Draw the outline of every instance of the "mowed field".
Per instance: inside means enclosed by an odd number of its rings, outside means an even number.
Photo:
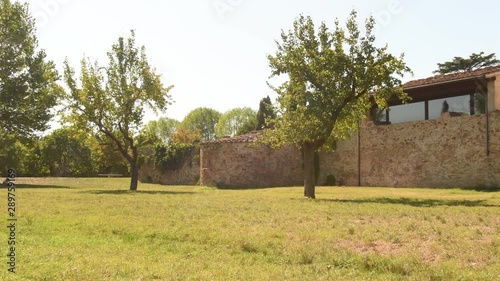
[[[16,214],[18,218],[16,232],[17,274],[8,273],[8,228],[1,227],[2,258],[0,280],[500,280],[500,193],[460,190],[318,187],[316,200],[303,199],[301,187],[245,190],[221,190],[205,187],[180,187],[140,184],[138,193],[128,192],[129,179],[41,179],[19,178],[16,183]],[[3,187],[0,203],[3,209],[0,219],[7,226],[7,190]]]

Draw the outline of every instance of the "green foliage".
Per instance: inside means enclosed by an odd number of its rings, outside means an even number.
[[[25,146],[27,149],[27,153],[20,158],[24,161],[23,170],[21,170],[21,176],[32,177],[44,177],[50,175],[50,171],[47,165],[43,155],[41,141],[36,138],[29,141]]]
[[[257,113],[257,124],[255,128],[257,130],[268,129],[273,127],[272,122],[272,120],[276,118],[276,114],[273,107],[271,100],[269,96],[267,96],[260,101],[259,105],[259,109]]]
[[[174,133],[171,138],[171,143],[182,144],[187,144],[191,145],[193,144],[201,141],[201,137],[200,133],[198,129],[192,130],[187,129],[183,127],[179,127]]]
[[[0,128],[0,175],[6,175],[8,168],[14,168],[19,176],[25,177],[28,176],[44,176],[48,175],[48,170],[43,160],[43,157],[40,150],[40,141],[37,137],[21,138],[17,134],[4,132],[6,131]]]
[[[395,95],[402,99],[406,99],[400,78],[410,70],[403,61],[403,55],[396,57],[387,52],[388,47],[375,47],[375,37],[373,33],[375,22],[373,17],[366,19],[364,35],[358,28],[356,11],[352,11],[347,21],[345,30],[336,19],[335,28],[331,31],[324,22],[317,29],[310,17],[300,16],[294,23],[293,29],[288,32],[282,32],[281,42],[277,42],[277,53],[268,57],[273,76],[287,76],[287,81],[277,87],[272,87],[278,94],[277,116],[274,121],[274,130],[265,130],[262,142],[278,147],[286,145],[294,145],[303,149],[305,168],[305,196],[314,198],[314,161],[313,152],[332,144],[336,139],[345,138],[358,128],[360,121],[368,114],[373,101],[381,108],[387,107],[387,100]]]
[[[405,98],[399,77],[410,70],[403,61],[403,55],[399,58],[387,53],[388,47],[376,47],[373,32],[375,22],[374,18],[369,18],[366,22],[364,35],[362,35],[356,24],[357,14],[354,10],[348,19],[345,31],[340,25],[337,19],[334,30],[330,30],[325,23],[321,24],[317,32],[311,17],[300,16],[294,23],[294,29],[286,33],[282,32],[282,42],[278,42],[278,50],[275,56],[268,56],[273,76],[287,75],[289,80],[274,89],[278,94],[278,115],[275,122],[275,130],[267,130],[268,140],[275,145],[294,144],[301,147],[303,143],[315,143],[316,149],[324,145],[329,138],[337,138],[349,136],[354,131],[361,120],[369,111],[372,99],[382,108],[387,107],[387,100],[394,95]]]
[[[255,118],[250,118],[252,119],[248,119],[243,123],[241,124],[237,131],[235,135],[237,136],[246,134],[256,130],[257,124],[257,119]]]
[[[326,180],[324,184],[326,186],[335,186],[336,184],[336,179],[334,175],[328,175],[326,178]]]
[[[51,176],[56,176],[60,177],[71,176],[79,177],[84,176],[89,176],[94,174],[91,152],[91,148],[85,145],[85,139],[79,138],[71,128],[62,128],[57,130],[56,130],[49,135],[43,138],[41,142],[41,153],[44,163],[49,169]]]
[[[478,53],[474,53],[467,58],[459,57],[454,57],[453,60],[442,63],[438,63],[438,69],[432,73],[443,75],[457,72],[470,71],[476,69],[500,64],[500,60],[496,59],[495,52],[487,55],[483,52]]]
[[[45,52],[38,49],[37,39],[35,35],[35,23],[29,12],[27,4],[21,4],[17,1],[13,3],[9,0],[0,0],[0,126],[8,132],[13,132],[19,135],[28,136],[37,131],[43,131],[47,129],[47,123],[51,117],[51,108],[55,106],[58,98],[64,90],[55,83],[59,78],[53,62],[47,61]]]
[[[170,141],[173,134],[177,129],[180,124],[180,122],[174,119],[168,118],[161,118],[156,121],[151,121],[147,124],[144,127],[141,131],[139,135],[140,140],[138,141],[142,144],[152,144],[161,143],[166,144]]]
[[[131,179],[130,190],[136,190],[138,182],[138,142],[135,136],[139,134],[146,106],[157,113],[165,111],[171,99],[168,93],[173,86],[164,87],[161,78],[149,64],[146,56],[144,47],[138,48],[135,43],[135,34],[132,30],[131,37],[126,40],[122,37],[112,46],[112,50],[108,53],[108,66],[104,68],[99,66],[97,62],[92,63],[84,58],[81,62],[81,87],[74,78],[74,71],[66,60],[64,69],[66,83],[71,92],[67,97],[68,107],[71,111],[65,120],[81,128],[93,128],[95,132],[103,134],[118,150],[129,163],[131,172]]]
[[[195,146],[191,144],[181,144],[172,143],[168,145],[160,145],[156,147],[155,157],[154,161],[156,168],[167,170],[176,170],[181,168],[184,160],[192,153],[193,149],[197,148],[199,151],[199,146]]]
[[[221,113],[213,109],[208,108],[204,107],[200,107],[193,110],[187,115],[179,126],[192,131],[198,130],[201,135],[202,141],[208,141],[216,139],[216,127],[220,117],[221,117]]]
[[[19,175],[24,175],[25,156],[28,152],[28,148],[19,140],[18,140],[14,134],[8,134],[0,128],[0,174],[5,175],[7,174],[8,169],[13,168],[16,170]]]
[[[232,136],[244,134],[252,131],[251,126],[255,124],[256,119],[256,115],[255,111],[248,107],[242,108],[236,108],[226,112],[220,117],[216,127],[216,134],[217,138],[221,138],[227,136]]]
[[[103,134],[99,134],[95,135],[90,135],[85,139],[91,149],[92,153],[92,158],[94,169],[98,174],[121,174],[126,176],[130,174],[128,167],[128,162],[118,150],[114,144]]]

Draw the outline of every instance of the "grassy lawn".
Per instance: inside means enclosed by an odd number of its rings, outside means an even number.
[[[22,179],[17,180],[17,274],[7,273],[6,254],[1,263],[0,280],[283,280],[500,280],[500,193],[459,190],[364,188],[342,188],[320,187],[317,191],[318,201],[302,199],[303,188],[286,188],[243,190],[220,190],[204,187],[176,187],[140,184],[138,193],[127,192],[129,179]],[[2,188],[1,218],[7,227],[7,191]],[[8,229],[1,226],[1,234],[4,253],[8,253],[7,246]]]

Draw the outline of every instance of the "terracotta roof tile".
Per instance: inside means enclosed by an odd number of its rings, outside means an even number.
[[[470,79],[475,78],[486,75],[491,73],[500,72],[500,65],[496,66],[488,67],[470,71],[460,72],[444,75],[440,75],[428,78],[410,81],[404,84],[403,86],[405,89],[419,87],[427,86],[435,84],[447,83],[466,79]]]

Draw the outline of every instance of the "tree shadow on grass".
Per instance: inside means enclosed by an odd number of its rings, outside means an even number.
[[[262,190],[266,189],[279,188],[277,187],[215,187],[216,189],[221,190],[235,191],[252,190]]]
[[[463,190],[473,191],[482,192],[500,192],[500,187],[496,186],[486,186],[484,187],[465,188],[460,188]]]
[[[120,190],[93,190],[89,191],[83,191],[80,193],[85,193],[89,194],[100,195],[104,194],[105,195],[132,195],[139,194],[158,195],[178,195],[191,194],[195,194],[195,192],[181,191],[144,191],[138,190],[140,191]]]
[[[69,189],[72,187],[66,186],[48,185],[41,185],[23,184],[17,184],[15,185],[16,189]],[[5,185],[1,185],[2,190],[3,189],[5,189],[8,187]]]
[[[476,207],[500,207],[500,205],[487,204],[485,200],[448,200],[426,199],[402,198],[392,198],[383,197],[379,198],[374,198],[352,199],[320,199],[317,201],[322,201],[344,203],[354,203],[361,204],[368,203],[385,204],[406,205],[416,207],[434,207],[443,206]]]

